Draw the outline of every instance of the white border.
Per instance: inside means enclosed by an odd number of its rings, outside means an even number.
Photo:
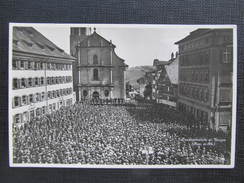
[[[9,69],[9,104],[8,108],[9,110],[8,116],[9,122],[9,167],[30,167],[53,168],[105,168],[128,169],[138,168],[141,169],[163,169],[167,168],[168,169],[175,168],[179,169],[186,168],[190,169],[195,168],[211,168],[218,169],[216,168],[227,169],[234,168],[235,164],[235,158],[236,126],[237,88],[237,26],[235,25],[189,25],[171,25],[167,24],[163,25],[147,24],[66,24],[44,23],[9,23]],[[77,27],[84,26],[102,28],[188,28],[192,26],[196,28],[233,28],[233,88],[232,111],[232,127],[231,148],[231,152],[230,165],[107,165],[75,164],[19,164],[13,163],[13,159],[12,155],[13,153],[12,130],[12,118],[11,114],[12,110],[11,104],[12,98],[11,99],[12,93],[12,47],[12,40],[13,26],[37,26],[44,27],[48,26],[57,28],[58,27]]]

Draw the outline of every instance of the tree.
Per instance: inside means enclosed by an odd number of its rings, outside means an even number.
[[[146,85],[145,88],[144,93],[143,91],[144,97],[145,99],[150,98],[151,101],[152,97],[152,87],[151,83],[150,83]]]

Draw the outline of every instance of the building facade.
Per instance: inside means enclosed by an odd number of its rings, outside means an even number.
[[[189,113],[197,119],[201,125],[207,126],[213,129],[217,130],[221,129],[225,130],[231,124],[232,116],[232,84],[233,62],[233,29],[197,29],[180,41],[176,42],[179,46],[179,87],[178,110]]]
[[[169,106],[170,107],[176,108],[176,106],[178,95],[178,68],[179,58],[177,53],[175,59],[173,54],[170,60],[166,63],[168,64],[163,64],[160,70],[158,71],[156,81],[157,85],[156,96],[156,101],[157,103],[161,103]]]
[[[98,34],[97,34],[95,28],[92,34],[88,31],[87,32],[88,28],[71,28],[70,43],[70,47],[72,56],[76,57],[77,61],[74,65],[74,85],[76,92],[77,96],[77,100],[88,99],[96,98],[95,99],[124,98],[126,97],[125,84],[125,79],[124,72],[127,66],[124,62],[115,52],[115,45],[113,45],[111,41],[108,41]]]
[[[75,98],[73,90],[72,77],[72,64],[75,59],[67,54],[46,38],[32,27],[13,27],[12,54],[12,64],[10,64],[10,72],[11,72],[9,80],[10,83],[9,94],[12,105],[11,107],[10,114],[13,118],[14,124],[21,124],[30,121],[34,118],[54,111],[58,109],[62,106],[67,106],[71,105],[75,102]]]

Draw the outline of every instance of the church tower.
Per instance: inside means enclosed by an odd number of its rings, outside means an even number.
[[[76,46],[85,39],[85,38],[91,34],[91,28],[85,27],[74,27],[70,29],[70,55],[75,56],[76,56]]]
[[[78,88],[79,78],[78,63],[78,50],[77,48],[82,41],[88,36],[91,34],[91,28],[85,27],[71,27],[70,30],[70,55],[76,58],[77,58],[75,62],[72,64],[73,74],[73,88],[76,93],[76,100],[78,101],[79,98],[77,94],[78,94]]]

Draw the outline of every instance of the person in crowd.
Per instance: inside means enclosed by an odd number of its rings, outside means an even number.
[[[190,139],[201,139],[224,138],[224,134],[205,128],[198,128],[194,125],[194,121],[188,119],[184,115],[166,107],[158,106],[122,105],[93,105],[99,103],[94,100],[90,102],[81,102],[68,107],[63,107],[57,111],[33,120],[19,128],[13,128],[13,153],[14,163],[69,164],[82,164],[135,165],[147,164],[154,165],[176,165],[185,164],[189,165],[200,164],[223,164],[226,162],[225,145],[204,145],[204,140],[197,143]],[[106,103],[110,102],[106,99]]]

